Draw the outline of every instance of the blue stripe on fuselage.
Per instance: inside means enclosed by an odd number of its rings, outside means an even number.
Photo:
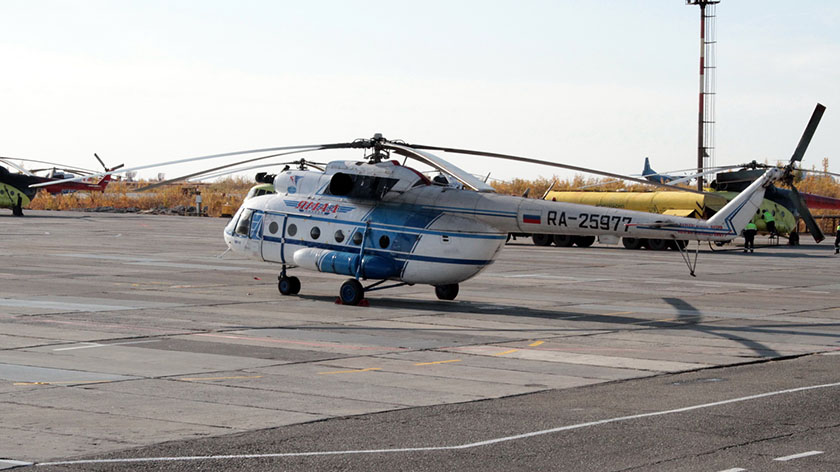
[[[392,258],[398,261],[413,261],[434,262],[447,264],[468,265],[475,265],[484,266],[492,263],[492,260],[468,259],[449,258],[428,256],[424,256],[387,250],[376,249],[365,247],[364,255],[375,255]],[[346,252],[354,254],[358,254],[359,250],[358,246],[354,246],[324,243],[285,238],[285,244]],[[280,243],[282,238],[263,235],[264,241]]]
[[[372,221],[370,227],[376,229],[389,230],[397,232],[435,235],[447,235],[451,237],[476,238],[479,239],[506,239],[507,235],[505,234],[470,233],[457,231],[445,231],[429,230],[424,228],[412,227],[396,224],[375,223]],[[348,220],[333,218],[328,218],[273,211],[269,210],[267,213],[305,220],[312,221],[318,221],[349,225],[359,227],[365,227],[366,223],[355,220]]]

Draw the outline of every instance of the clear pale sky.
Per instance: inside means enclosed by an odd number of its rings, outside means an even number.
[[[59,1],[5,0],[0,3],[0,155],[57,161],[84,167],[98,167],[92,155],[95,151],[110,164],[133,166],[198,155],[262,147],[345,141],[379,132],[391,139],[509,153],[637,175],[647,155],[657,170],[693,167],[696,162],[699,34],[699,8],[681,0],[513,1],[177,1]],[[717,7],[717,164],[789,159],[817,101],[828,108],[803,164],[819,168],[822,158],[829,157],[834,173],[840,170],[840,1],[723,0]],[[468,158],[452,158],[461,168],[502,179],[555,174],[553,169]],[[313,156],[321,160],[360,157],[355,152]],[[159,169],[170,177],[201,166]]]

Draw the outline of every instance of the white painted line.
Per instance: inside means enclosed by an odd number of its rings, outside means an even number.
[[[104,344],[89,342],[79,343],[84,345],[64,348],[57,348],[52,351],[63,351],[83,349],[102,347],[136,344],[146,343],[150,343],[159,342],[159,340],[141,340],[137,341],[132,341],[116,343],[112,343]]]
[[[718,472],[743,472],[747,470],[748,469],[740,468],[736,468],[738,467],[734,468],[733,468],[720,471]]]
[[[204,456],[148,457],[136,458],[79,460],[36,463],[37,466],[118,463],[167,462],[206,460],[262,458],[276,458],[343,455],[417,452],[460,450],[485,446],[549,434],[607,424],[685,412],[782,395],[824,388],[840,387],[840,382],[835,383],[802,387],[759,394],[680,408],[612,418],[564,426],[459,445],[445,446],[413,447],[386,449],[348,450],[300,452],[294,453],[276,453]],[[822,453],[819,450],[803,454]]]
[[[84,342],[86,343],[81,343],[82,345],[72,347],[62,348],[57,348],[52,350],[55,351],[64,351],[82,349],[90,348],[95,347],[100,347],[104,345],[96,343],[88,342]]]
[[[6,469],[16,467],[33,465],[33,463],[31,462],[20,461],[7,459],[0,459],[0,469]]]
[[[775,461],[788,461],[806,457],[823,454],[825,451],[810,451],[788,456],[780,457],[772,459]]]

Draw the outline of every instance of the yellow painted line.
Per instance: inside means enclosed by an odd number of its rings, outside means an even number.
[[[508,354],[515,352],[516,352],[520,349],[513,349],[506,351],[495,354],[493,355],[497,356],[500,356]]]
[[[451,360],[437,361],[433,362],[417,363],[413,364],[416,366],[420,366],[431,365],[449,363],[458,362],[462,361],[459,359],[455,359]]]
[[[322,374],[327,375],[332,374],[355,373],[361,372],[376,371],[381,370],[381,368],[364,368],[366,369],[346,370],[340,371],[320,372],[317,374]]]
[[[217,377],[198,377],[184,378],[180,378],[177,380],[188,381],[214,380],[242,379],[250,379],[261,378],[264,376],[259,375],[257,376],[239,376]]]
[[[544,341],[536,341],[528,345],[531,347],[535,347],[540,345],[544,343]]]
[[[103,383],[108,383],[113,382],[110,380],[91,380],[87,381],[68,381],[46,382],[16,382],[12,385],[20,386],[43,385],[50,385],[73,384],[80,384]]]
[[[635,313],[632,311],[625,311],[623,312],[615,312],[607,313],[600,316],[612,316],[625,315]]]

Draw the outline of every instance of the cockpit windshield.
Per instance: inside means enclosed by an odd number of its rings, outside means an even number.
[[[251,220],[253,214],[253,210],[245,208],[242,212],[237,222],[235,229],[235,234],[243,236],[248,236],[250,228]]]

